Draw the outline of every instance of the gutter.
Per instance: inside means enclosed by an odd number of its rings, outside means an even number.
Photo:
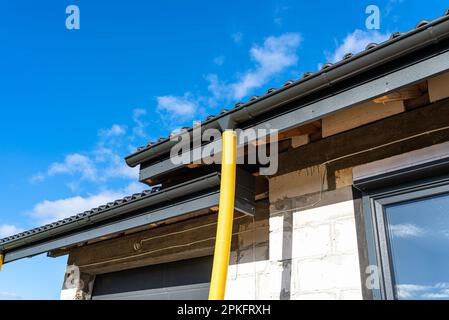
[[[211,129],[219,129],[223,131],[243,122],[261,115],[291,101],[330,87],[336,83],[344,80],[410,53],[432,44],[437,43],[449,35],[449,14],[429,23],[423,24],[411,31],[373,47],[368,46],[366,50],[349,58],[327,67],[316,73],[265,95],[202,123],[202,130]],[[134,167],[144,162],[152,160],[167,154],[174,145],[179,142],[167,139],[126,157],[125,161],[130,167]],[[192,135],[192,127],[187,131]]]
[[[218,187],[220,183],[220,173],[214,173],[203,177],[151,194],[146,197],[127,202],[109,209],[87,216],[71,222],[53,227],[26,237],[11,240],[0,245],[0,252],[4,253],[31,243],[48,239],[52,237],[66,233],[79,228],[112,218],[137,210],[185,196],[194,193],[203,191],[211,188]]]

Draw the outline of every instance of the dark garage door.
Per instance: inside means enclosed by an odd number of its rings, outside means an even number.
[[[173,300],[179,299],[184,300],[204,300],[208,298],[209,289],[212,266],[212,258],[211,256],[179,261],[163,264],[155,265],[106,274],[98,275],[95,280],[92,299],[97,300]]]

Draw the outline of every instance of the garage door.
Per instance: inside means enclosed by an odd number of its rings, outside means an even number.
[[[156,265],[99,275],[95,279],[92,299],[97,300],[204,300],[208,298],[212,265],[212,257],[203,257]]]

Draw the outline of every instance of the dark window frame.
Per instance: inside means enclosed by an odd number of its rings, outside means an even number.
[[[406,175],[402,177],[398,176],[398,172],[392,172],[390,176],[395,178],[393,184],[391,179],[387,179],[389,184],[381,185],[376,184],[376,189],[367,188],[364,180],[362,190],[363,210],[365,221],[365,233],[367,242],[368,258],[369,265],[373,266],[377,266],[377,271],[379,287],[371,289],[373,299],[386,299],[388,300],[397,299],[397,294],[394,285],[395,281],[390,246],[389,234],[387,228],[388,224],[385,211],[386,206],[403,202],[416,200],[449,193],[449,176],[446,169],[438,172],[429,171],[434,165],[429,163],[429,166],[420,165],[416,172],[412,169],[407,171]],[[419,180],[412,181],[411,176],[416,176]],[[378,181],[378,177],[373,177],[373,181]],[[447,159],[441,161],[447,163]],[[369,276],[366,272],[364,276]]]

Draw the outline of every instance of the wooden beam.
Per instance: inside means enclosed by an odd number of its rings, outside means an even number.
[[[440,102],[409,111],[360,127],[311,143],[295,149],[291,149],[279,155],[279,169],[276,175],[280,175],[321,164],[327,161],[357,152],[369,149],[390,142],[408,137],[434,129],[449,126],[449,99]],[[430,144],[435,144],[449,140],[448,132],[443,131],[432,135],[428,135],[415,139],[414,143],[407,141],[394,146],[352,157],[352,159],[345,159],[345,163],[375,160],[424,147]]]
[[[397,90],[392,92],[387,95],[377,98],[373,100],[375,103],[382,104],[390,102],[398,101],[402,101],[406,100],[415,99],[423,95],[426,91],[422,91],[422,85],[415,85],[403,89]]]
[[[320,131],[321,127],[321,120],[319,121],[315,121],[302,126],[298,127],[279,133],[279,140],[284,140],[289,139],[295,136],[300,136],[308,134],[311,134]]]

